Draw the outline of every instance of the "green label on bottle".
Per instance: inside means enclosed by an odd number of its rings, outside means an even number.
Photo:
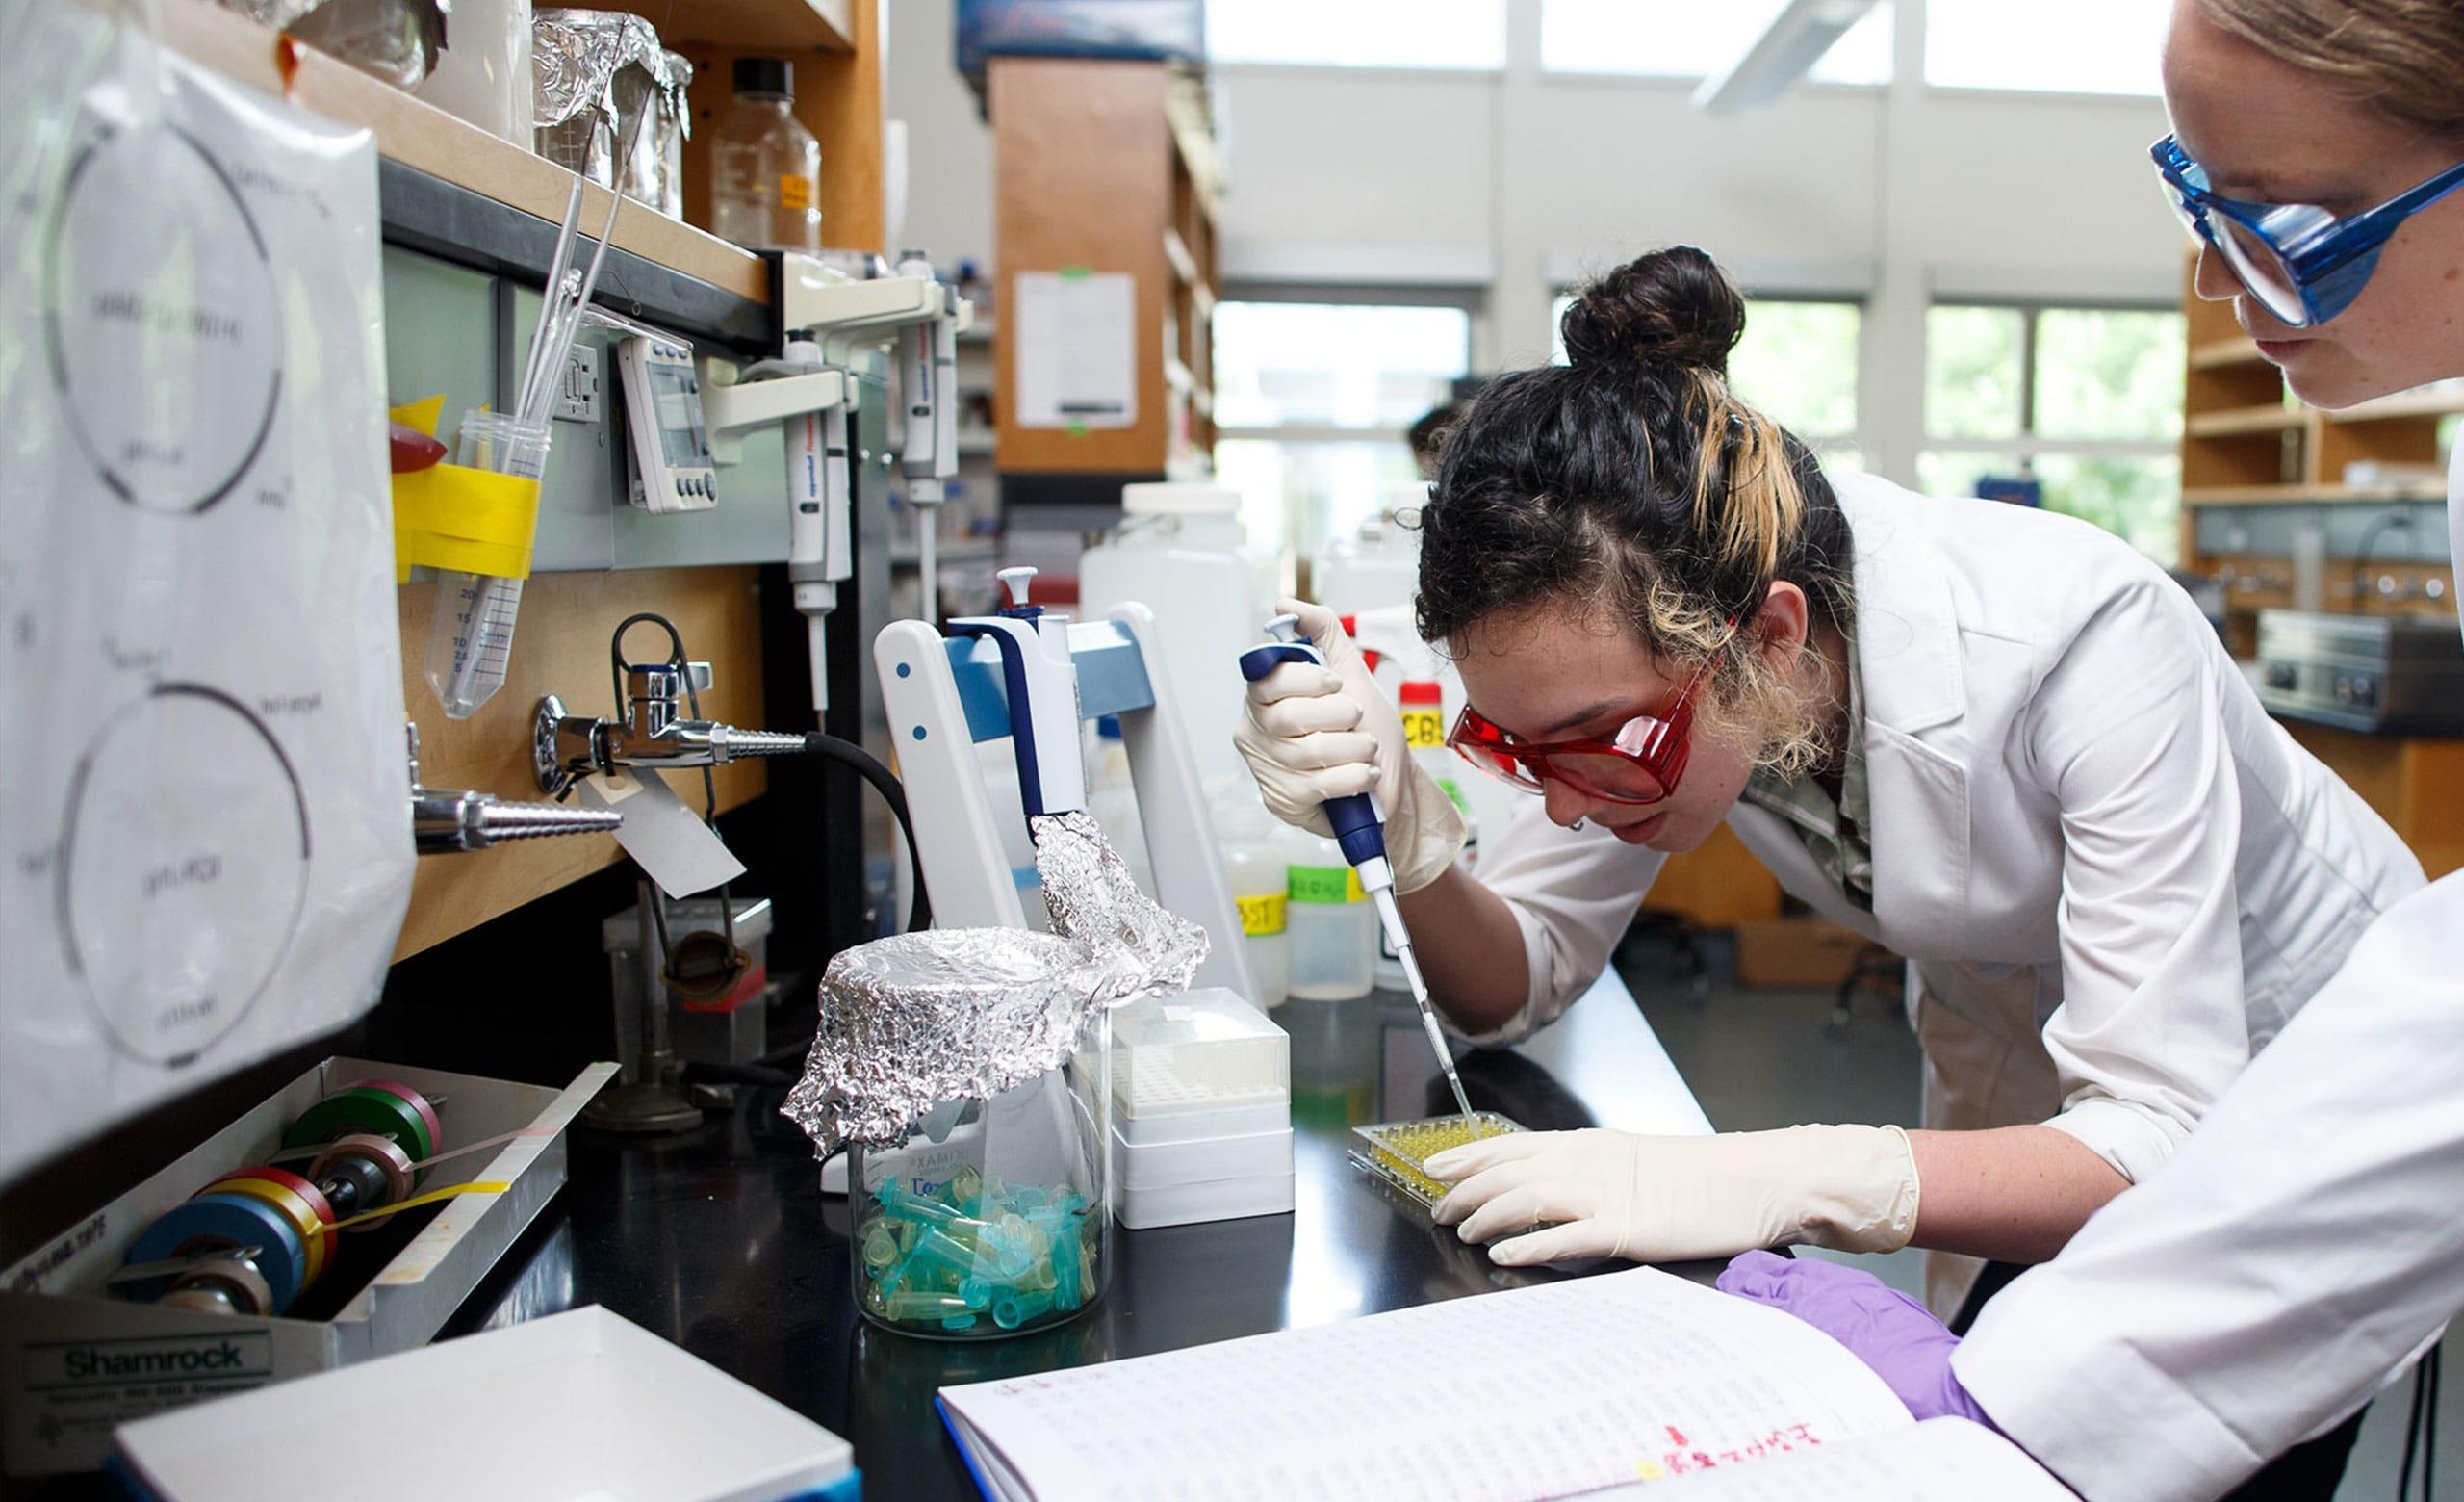
[[[1290,901],[1326,905],[1339,905],[1367,900],[1367,895],[1354,869],[1348,867],[1322,868],[1293,866],[1288,868]]]

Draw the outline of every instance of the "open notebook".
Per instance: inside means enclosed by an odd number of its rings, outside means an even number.
[[[1495,1502],[1623,1492],[1703,1502],[1887,1497],[1905,1502],[2055,1502],[2071,1494],[1998,1435],[1955,1419],[1917,1424],[1883,1384],[1846,1349],[1795,1318],[1650,1269],[1633,1269],[1076,1369],[942,1389],[940,1410],[987,1495],[1007,1502],[1069,1499],[1398,1498]]]

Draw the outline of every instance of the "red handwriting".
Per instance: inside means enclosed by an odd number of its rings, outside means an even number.
[[[1662,1467],[1672,1476],[1714,1469],[1775,1454],[1784,1454],[1823,1443],[1805,1423],[1781,1428],[1732,1446],[1719,1449],[1671,1450],[1658,1457]],[[1678,1434],[1672,1427],[1669,1431],[1673,1437]]]

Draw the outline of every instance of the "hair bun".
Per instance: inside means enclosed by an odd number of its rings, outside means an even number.
[[[1707,251],[1681,245],[1647,253],[1590,284],[1564,315],[1560,333],[1572,363],[1578,367],[1674,365],[1725,376],[1730,353],[1743,333],[1746,313],[1743,296]]]

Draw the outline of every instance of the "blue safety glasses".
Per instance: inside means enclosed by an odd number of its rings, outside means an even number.
[[[2223,197],[2213,193],[2206,170],[2182,149],[2176,137],[2169,134],[2151,146],[2151,156],[2185,224],[2196,239],[2218,249],[2244,287],[2269,313],[2289,325],[2305,328],[2329,322],[2349,307],[2368,281],[2383,246],[2404,220],[2464,185],[2464,163],[2458,163],[2376,207],[2343,219],[2313,205],[2263,203]]]

